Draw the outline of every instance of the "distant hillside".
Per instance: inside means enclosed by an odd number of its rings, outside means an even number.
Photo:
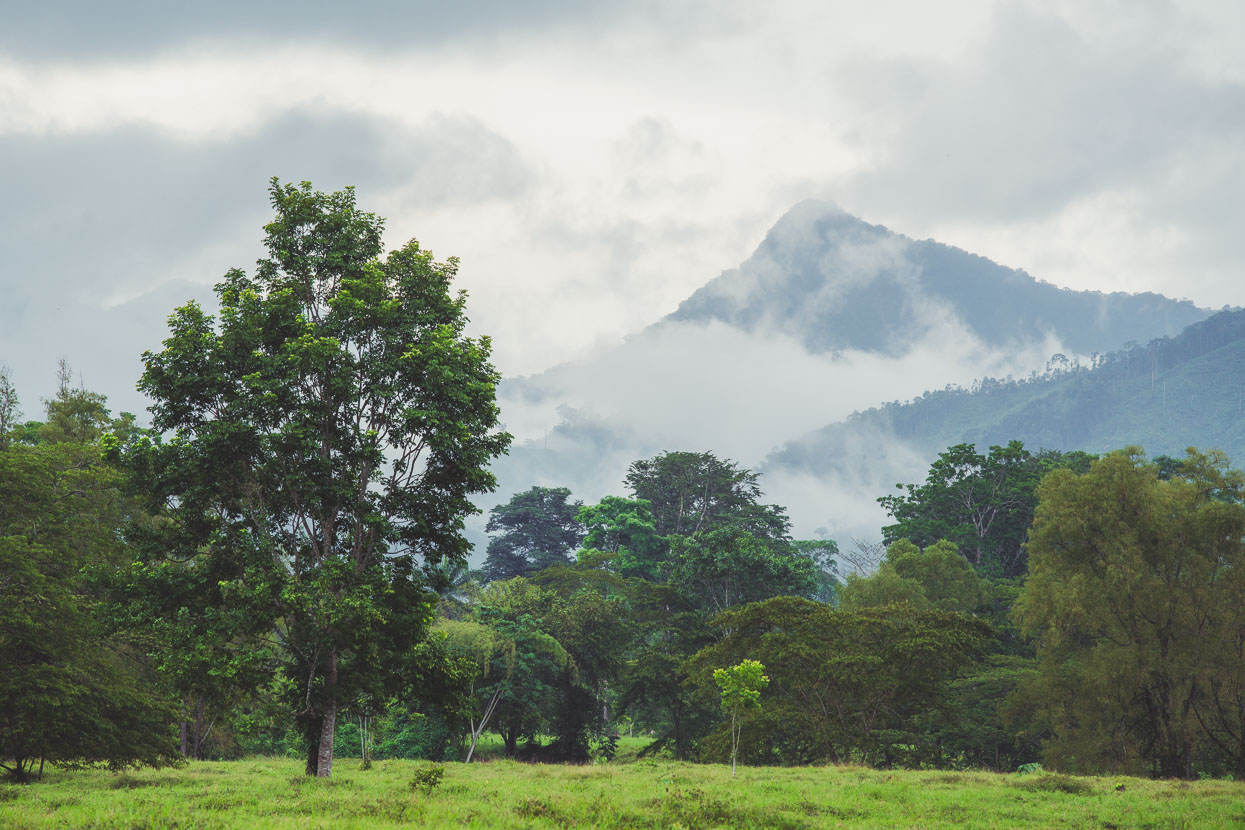
[[[930,456],[955,443],[972,442],[982,448],[1020,438],[1028,447],[1102,452],[1132,444],[1142,445],[1150,455],[1181,454],[1188,445],[1226,450],[1237,465],[1245,464],[1245,310],[1223,311],[1171,338],[1163,338],[1101,356],[1093,367],[1053,365],[1048,373],[1018,381],[985,380],[968,389],[943,389],[907,403],[892,403],[857,414],[787,444],[767,458],[766,468],[820,475],[842,466],[842,459],[859,457],[861,436],[889,435]]]
[[[877,225],[869,224],[828,203],[806,200],[780,218],[750,259],[699,288],[666,320],[685,322],[719,321],[749,331],[782,331],[801,340],[810,351],[819,353],[851,348],[898,355],[946,317],[955,317],[987,346],[1004,347],[1043,340],[1053,334],[1069,353],[1088,354],[1120,348],[1125,342],[1176,334],[1211,313],[1185,300],[1175,300],[1152,293],[1133,294],[1074,291],[1041,282],[1023,271],[1001,266],[987,259],[932,240],[915,241]]]

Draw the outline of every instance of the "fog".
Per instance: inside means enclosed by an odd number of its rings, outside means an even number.
[[[987,347],[942,307],[930,307],[922,335],[898,356],[856,349],[814,355],[792,336],[770,331],[747,332],[722,323],[662,323],[636,336],[619,348],[604,350],[537,376],[504,382],[499,397],[504,423],[517,439],[510,456],[497,464],[500,490],[480,503],[489,507],[534,484],[566,487],[589,504],[606,494],[625,495],[623,476],[631,462],[664,451],[707,451],[763,472],[761,484],[769,501],[787,506],[797,537],[876,538],[884,517],[875,501],[900,481],[920,480],[930,459],[887,434],[862,432],[838,465],[815,475],[763,467],[768,453],[786,441],[885,401],[910,399],[929,389],[968,384],[983,376],[1025,375],[1043,368],[1050,354],[1061,350],[1057,340],[1049,339],[1006,350]]]

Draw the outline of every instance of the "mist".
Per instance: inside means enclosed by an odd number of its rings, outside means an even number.
[[[503,421],[516,440],[509,456],[495,464],[500,489],[486,501],[489,507],[532,485],[569,487],[576,497],[592,504],[606,494],[624,495],[623,477],[631,462],[665,451],[707,451],[763,472],[761,483],[768,501],[787,506],[797,537],[876,537],[885,517],[875,502],[898,482],[921,479],[930,459],[892,436],[873,428],[848,449],[833,470],[793,472],[764,465],[770,452],[785,442],[884,401],[907,400],[933,388],[968,384],[983,376],[1022,376],[1043,368],[1050,355],[1063,349],[1055,337],[1009,349],[989,348],[943,306],[933,302],[922,316],[921,336],[896,356],[858,349],[813,354],[796,336],[769,330],[748,332],[720,322],[700,323],[664,322],[616,348],[601,351],[536,376],[504,382],[498,392]]]

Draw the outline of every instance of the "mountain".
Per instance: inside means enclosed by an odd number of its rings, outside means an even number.
[[[930,240],[918,241],[861,220],[826,202],[804,201],[783,216],[748,260],[692,293],[665,321],[700,322],[719,321],[747,331],[776,330],[793,331],[811,353],[857,348],[896,356],[912,346],[927,327],[949,316],[959,320],[979,341],[1000,348],[1042,340],[1052,335],[1070,352],[1087,355],[1120,347],[1124,343],[1175,334],[1209,314],[1186,300],[1175,301],[1157,294],[1104,293],[1063,289],[963,250]]]
[[[1150,455],[1182,455],[1187,446],[1225,450],[1238,466],[1245,463],[1245,309],[1220,312],[1171,338],[1160,338],[1101,356],[1090,367],[1056,359],[1047,372],[1020,380],[983,380],[968,388],[947,388],[905,403],[893,403],[868,410],[790,442],[769,456],[764,469],[825,476],[855,455],[862,436],[886,435],[929,457],[953,444],[968,442],[983,448],[1019,438],[1031,449],[1083,450],[1100,453],[1130,445],[1142,445]]]
[[[820,439],[815,431],[885,401],[911,399],[931,389],[970,384],[981,377],[1027,377],[1058,352],[1088,361],[1130,342],[1174,335],[1211,314],[1187,301],[1156,295],[1070,291],[936,241],[917,241],[852,216],[827,202],[807,201],[782,216],[747,260],[706,283],[671,313],[613,347],[581,356],[534,376],[506,380],[498,391],[503,420],[517,438],[510,455],[494,464],[500,490],[479,505],[486,509],[533,485],[568,487],[585,502],[624,492],[622,479],[629,463],[665,450],[711,451],[754,468],[766,461],[770,470],[763,482],[771,501],[788,505],[798,533],[875,534],[882,521],[875,500],[899,481],[919,477],[954,425],[951,421],[934,439],[897,439],[889,417],[862,416],[849,431],[831,429]],[[808,462],[796,458],[806,448]]]

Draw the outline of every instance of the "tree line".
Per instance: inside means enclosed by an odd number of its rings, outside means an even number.
[[[382,257],[380,218],[357,209],[352,190],[329,194],[273,181],[266,250],[252,276],[235,269],[216,287],[221,309],[212,316],[193,303],[175,310],[162,350],[147,353],[140,387],[153,400],[151,429],[110,414],[105,397],[75,386],[65,364],[42,421],[24,421],[8,372],[0,371],[0,760],[15,779],[37,778],[46,763],[130,765],[264,752],[302,756],[308,775],[330,776],[334,756],[474,759],[482,735],[495,732],[509,757],[569,763],[612,758],[623,731],[649,736],[645,751],[690,760],[778,764],[835,763],[1008,770],[1036,762],[1073,771],[1245,776],[1244,477],[1218,452],[1149,460],[1135,447],[1102,456],[959,444],[938,455],[925,479],[879,499],[892,518],[879,545],[795,539],[783,507],[765,503],[759,475],[713,453],[670,451],[631,464],[623,493],[584,505],[565,487],[533,486],[490,510],[483,567],[472,572],[462,531],[472,496],[494,488],[488,465],[511,441],[500,425],[488,339],[466,336],[465,296],[450,292],[456,261],[438,262],[415,241]]]

